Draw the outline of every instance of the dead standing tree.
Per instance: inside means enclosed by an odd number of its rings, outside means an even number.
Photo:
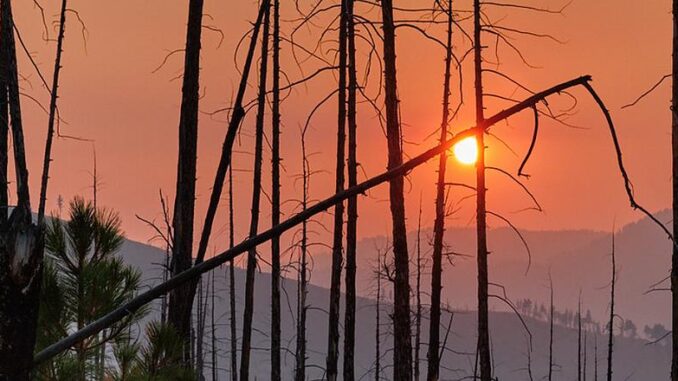
[[[616,272],[615,245],[615,233],[613,230],[612,237],[611,266],[612,266],[611,276],[610,299],[610,311],[608,325],[608,342],[607,365],[607,381],[612,381],[612,377],[613,369],[612,364],[613,356],[614,334],[614,325],[615,311],[614,307],[615,301]]]
[[[673,22],[673,34],[672,49],[673,53],[672,62],[672,101],[671,105],[672,115],[672,165],[673,227],[672,231],[674,237],[678,236],[678,0],[673,0],[672,4]],[[671,271],[672,309],[672,354],[671,377],[671,381],[678,381],[678,245],[674,244],[672,248]]]
[[[397,177],[389,181],[389,194],[392,223],[393,251],[395,272],[394,289],[394,309],[393,313],[394,333],[394,358],[393,381],[409,381],[412,377],[412,357],[410,311],[409,262],[407,242],[407,234],[404,193],[404,177]],[[384,76],[385,103],[386,109],[386,129],[388,152],[388,169],[393,169],[402,165],[402,137],[398,105],[396,59],[395,28],[392,0],[382,0],[383,42]]]
[[[272,151],[272,185],[271,197],[272,211],[271,220],[272,226],[278,225],[280,221],[280,107],[280,18],[280,0],[273,0],[273,20],[272,85],[272,143],[271,147]],[[281,343],[280,276],[280,241],[278,236],[271,240],[271,262],[272,266],[271,275],[271,357],[271,381],[279,381],[281,376],[281,361],[280,357]]]
[[[440,360],[439,355],[440,335],[441,299],[442,287],[441,283],[442,273],[442,264],[445,217],[445,178],[447,159],[447,152],[445,151],[439,157],[435,207],[434,236],[432,260],[431,287],[431,301],[429,335],[429,345],[427,355],[428,362],[427,381],[435,381],[439,379]],[[443,97],[443,109],[440,133],[440,142],[447,140],[450,106],[450,86],[452,51],[452,29],[453,23],[452,0],[450,0],[447,9],[447,32]]]
[[[199,98],[199,88],[200,56],[203,4],[203,0],[190,0],[189,6],[181,105],[179,129],[177,181],[173,217],[173,231],[172,276],[179,274],[192,266],[192,261],[196,171]],[[193,297],[190,285],[186,285],[170,292],[168,311],[168,320],[184,341],[184,362],[187,367],[191,364],[190,353],[191,315],[193,303]]]
[[[51,160],[51,153],[55,129],[55,125],[57,118],[57,105],[59,81],[62,66],[61,62],[63,50],[63,43],[65,32],[66,13],[68,9],[67,4],[67,0],[62,0],[60,13],[59,30],[57,40],[57,47],[53,73],[53,79],[51,89],[48,120],[48,126],[44,157],[42,179],[41,178],[40,201],[38,211],[39,220],[37,224],[42,224],[44,218],[45,212],[47,185],[49,178],[49,172]],[[4,138],[8,135],[6,133],[2,133]]]
[[[554,364],[553,360],[554,356],[553,350],[554,328],[554,311],[555,313],[554,304],[554,295],[553,282],[550,273],[549,274],[550,297],[549,318],[549,348],[548,373],[547,380],[552,381],[553,369]]]
[[[344,203],[338,203],[334,210],[331,276],[330,285],[330,294],[328,324],[328,334],[326,366],[326,376],[329,381],[335,381],[338,376],[339,332],[340,299],[341,289],[341,275],[343,244]],[[335,193],[339,193],[344,190],[345,182],[345,162],[346,119],[347,47],[346,32],[347,16],[347,0],[341,0],[339,23],[338,57],[339,63],[338,96],[336,165],[335,176]]]
[[[230,354],[231,377],[232,381],[238,381],[237,352],[237,330],[235,276],[234,260],[230,260],[228,267],[229,289],[229,299],[230,331],[230,339],[231,343]],[[229,186],[228,190],[229,198],[228,202],[229,216],[229,248],[233,248],[235,243],[234,240],[234,218],[233,183],[232,166],[229,169]]]
[[[297,296],[297,317],[296,338],[295,361],[295,381],[306,381],[306,346],[307,342],[306,337],[306,320],[308,307],[306,302],[307,294],[307,265],[308,243],[308,220],[303,220],[302,225],[299,260],[298,281]],[[306,210],[308,206],[310,174],[311,174],[306,147],[306,128],[303,128],[301,135],[302,163],[302,197],[301,202],[302,212]]]
[[[344,336],[344,362],[343,371],[344,381],[353,381],[355,377],[354,362],[355,338],[356,280],[357,228],[358,210],[357,197],[348,198],[347,207],[346,242],[345,307]],[[347,100],[348,134],[348,159],[347,163],[348,177],[348,188],[357,185],[357,173],[358,169],[357,154],[357,87],[358,89],[356,66],[356,36],[354,14],[354,0],[346,0],[346,21],[348,88]]]
[[[478,290],[477,294],[478,302],[478,341],[477,348],[481,381],[490,381],[492,376],[489,332],[488,299],[488,261],[486,217],[485,154],[484,156],[485,146],[484,140],[485,130],[477,135],[478,155],[476,166],[476,218],[477,240],[477,254]],[[481,16],[480,0],[474,0],[473,7],[474,35],[473,47],[474,55],[475,95],[476,124],[481,125],[485,124],[483,97],[482,67]]]
[[[28,380],[35,343],[44,248],[44,214],[54,127],[57,111],[58,87],[67,8],[66,0],[61,3],[58,37],[52,87],[50,91],[50,109],[40,194],[38,221],[37,225],[32,222],[20,98],[19,78],[14,33],[15,27],[10,0],[1,0],[0,5],[0,117],[0,183],[0,239],[0,318],[0,380]],[[7,167],[8,163],[8,135],[11,130],[12,137],[17,191],[17,204],[9,216]]]
[[[249,237],[255,237],[258,233],[261,195],[264,123],[266,100],[266,92],[268,56],[268,49],[270,14],[270,5],[266,5],[264,13],[259,78],[259,92],[258,96],[256,121],[253,181]],[[240,381],[249,381],[249,372],[254,304],[254,290],[255,274],[257,266],[257,252],[255,247],[248,249],[245,290],[245,304],[243,314],[243,323],[240,372]]]

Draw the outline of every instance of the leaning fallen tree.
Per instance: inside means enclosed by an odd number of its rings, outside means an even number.
[[[623,163],[621,149],[611,117],[603,102],[590,84],[592,78],[587,75],[557,85],[535,94],[516,104],[486,119],[480,124],[462,131],[451,138],[400,165],[323,200],[311,206],[290,218],[256,236],[252,237],[229,249],[176,275],[170,279],[139,295],[129,302],[80,330],[39,352],[34,358],[33,366],[44,362],[129,315],[155,299],[188,282],[197,278],[202,274],[214,269],[255,247],[277,237],[314,216],[325,211],[339,203],[395,178],[405,176],[414,169],[448,149],[461,140],[471,136],[487,133],[490,127],[526,109],[534,107],[548,97],[574,87],[583,86],[594,99],[605,116],[616,153],[618,166],[624,181],[624,185],[632,208],[640,210],[659,225],[672,241],[673,237],[661,223],[644,208],[635,201],[631,188],[631,184]]]

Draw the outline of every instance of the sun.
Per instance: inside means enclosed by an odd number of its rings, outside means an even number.
[[[453,147],[453,152],[455,157],[460,163],[470,165],[476,163],[478,156],[478,146],[477,141],[475,137],[471,136],[463,139],[455,144]]]

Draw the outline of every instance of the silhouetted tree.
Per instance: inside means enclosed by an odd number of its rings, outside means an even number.
[[[189,6],[182,91],[182,98],[180,114],[178,148],[178,160],[176,190],[173,216],[172,275],[173,277],[192,266],[196,171],[199,98],[199,84],[201,37],[203,8],[203,0],[190,0]],[[168,321],[185,341],[185,354],[184,358],[186,367],[190,367],[190,359],[189,348],[193,297],[190,284],[174,290],[170,293],[168,309]]]
[[[678,237],[678,116],[675,111],[678,110],[678,0],[672,0],[673,27],[672,56],[672,101],[671,105],[672,127],[672,191],[673,237]],[[678,245],[674,242],[672,246],[671,273],[670,272],[672,296],[672,348],[671,381],[678,381]]]
[[[355,377],[354,368],[355,335],[356,263],[358,205],[357,197],[350,197],[347,202],[346,246],[345,305],[343,373],[345,381],[353,381]],[[347,99],[348,135],[348,159],[347,163],[348,177],[348,186],[353,188],[357,183],[357,173],[358,169],[357,156],[357,94],[356,53],[354,11],[354,0],[346,0],[346,21],[348,88]]]
[[[280,222],[280,94],[280,27],[279,23],[280,15],[280,0],[273,0],[273,27],[272,88],[273,97],[272,102],[272,188],[271,197],[272,211],[271,216],[272,226],[277,226]],[[281,344],[280,301],[280,242],[279,237],[274,237],[271,241],[271,261],[272,269],[271,274],[272,288],[271,293],[272,297],[271,304],[271,381],[279,381],[281,376],[280,369],[281,365],[280,354]]]
[[[63,50],[63,42],[65,33],[66,15],[68,9],[67,0],[62,0],[60,12],[59,30],[57,38],[57,47],[55,59],[50,97],[47,134],[43,164],[43,168],[40,192],[40,202],[38,210],[39,219],[38,224],[42,224],[45,213],[46,194],[49,175],[50,164],[52,160],[51,153],[57,115],[57,105],[59,81],[62,66],[61,62]],[[0,132],[5,138],[8,134]],[[4,103],[0,99],[0,107]]]
[[[612,365],[613,355],[614,326],[614,320],[615,314],[614,310],[615,300],[616,271],[615,250],[615,239],[614,235],[615,233],[613,230],[612,237],[612,241],[611,264],[612,268],[611,275],[610,302],[610,311],[608,325],[608,343],[607,366],[607,381],[612,381],[612,377],[613,369]]]
[[[439,376],[440,360],[438,356],[439,350],[440,334],[442,261],[445,225],[445,179],[447,159],[447,151],[440,154],[438,165],[438,174],[435,205],[434,237],[433,246],[431,277],[431,301],[429,335],[429,345],[427,354],[428,364],[427,381],[437,381]],[[452,53],[452,29],[453,23],[452,0],[450,0],[446,10],[447,14],[447,32],[443,94],[443,107],[440,131],[440,142],[447,140],[450,106],[450,85]]]
[[[338,203],[334,209],[331,276],[330,283],[330,294],[328,324],[328,343],[326,363],[326,376],[329,381],[335,381],[338,376],[339,330],[342,255],[343,247],[344,203]],[[347,0],[341,0],[339,21],[338,52],[339,65],[338,92],[337,133],[337,139],[335,181],[335,193],[343,192],[345,184],[345,147],[346,133],[347,59],[347,41],[346,37],[347,27]]]
[[[268,62],[268,48],[270,13],[270,3],[264,10],[263,28],[260,63],[259,80],[259,87],[256,122],[253,178],[251,216],[249,237],[256,237],[258,230],[260,211],[261,186],[264,124],[264,118],[266,102],[266,89]],[[249,381],[249,373],[253,316],[254,302],[254,286],[257,263],[257,252],[255,247],[248,251],[247,262],[245,292],[245,303],[243,315],[242,347],[241,352],[240,381]]]
[[[0,315],[0,380],[27,381],[35,344],[42,269],[43,249],[43,226],[34,225],[32,219],[21,108],[12,6],[10,0],[1,0],[0,5],[0,53],[3,57],[0,70],[7,87],[0,90],[7,93],[14,156],[17,196],[17,204],[10,214],[8,222],[0,227]],[[7,157],[7,146],[0,146],[4,152],[0,156]],[[9,205],[0,205],[5,214]]]
[[[307,295],[307,266],[308,244],[308,221],[302,222],[302,233],[300,245],[299,263],[297,293],[297,316],[296,339],[295,362],[295,381],[305,381],[306,359],[306,327],[307,305],[306,301]],[[302,161],[302,211],[306,210],[308,205],[310,172],[308,157],[306,150],[306,129],[303,129],[301,135]]]
[[[416,300],[415,313],[415,333],[414,356],[414,380],[418,381],[420,372],[419,368],[419,358],[421,342],[421,325],[422,313],[421,290],[422,260],[421,262],[421,227],[422,205],[422,201],[420,197],[419,211],[417,224],[416,247],[416,277],[415,296]]]
[[[211,317],[210,315],[211,337],[211,355],[212,359],[211,363],[212,375],[212,381],[218,381],[218,353],[217,340],[216,329],[215,308],[216,310],[215,299],[216,290],[215,287],[215,281],[216,273],[211,273],[211,300],[210,309]]]
[[[477,241],[478,301],[478,353],[480,376],[481,381],[490,381],[492,376],[489,341],[488,292],[488,253],[487,246],[486,213],[485,156],[484,129],[476,135],[478,150],[478,156],[476,166],[476,217]],[[474,53],[475,95],[475,104],[476,125],[481,126],[485,123],[483,97],[481,23],[481,0],[474,0],[473,7],[474,33],[473,49]]]
[[[577,314],[577,373],[577,381],[581,381],[582,377],[582,328],[581,321],[582,323],[581,314],[581,292],[579,298]]]
[[[550,297],[549,320],[549,358],[548,377],[548,381],[552,381],[553,369],[553,361],[554,355],[553,350],[554,328],[554,297],[553,282],[549,273]]]
[[[235,276],[234,261],[232,258],[228,263],[229,283],[229,303],[230,325],[230,340],[231,346],[230,355],[231,377],[232,381],[238,381],[237,354],[237,330]],[[233,249],[234,243],[234,205],[233,182],[232,166],[228,168],[228,179],[229,183],[228,194],[228,208],[229,212],[228,216],[229,220],[229,247]]]
[[[407,242],[407,233],[404,194],[404,180],[401,176],[389,181],[390,210],[391,208],[394,264],[395,269],[394,290],[393,332],[394,340],[393,381],[409,381],[412,377],[412,356],[410,314],[409,260]],[[399,119],[396,62],[395,29],[392,0],[382,0],[381,5],[382,12],[383,32],[384,85],[385,95],[386,117],[386,129],[388,152],[388,161],[387,168],[391,169],[399,166],[403,163],[402,152],[401,126]]]

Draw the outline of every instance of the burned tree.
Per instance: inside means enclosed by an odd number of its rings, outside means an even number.
[[[404,177],[398,177],[389,181],[389,195],[392,220],[393,251],[395,268],[393,321],[394,329],[394,358],[393,377],[394,381],[409,381],[412,376],[412,348],[411,344],[409,266],[404,193]],[[384,81],[386,116],[386,129],[388,152],[388,169],[398,168],[403,162],[402,144],[398,105],[396,62],[395,29],[392,0],[383,0],[381,5],[383,26],[383,39]]]
[[[198,122],[200,57],[203,5],[203,0],[190,0],[189,5],[188,24],[187,31],[179,129],[177,178],[173,217],[173,229],[172,276],[179,274],[192,266],[194,217]],[[185,342],[185,354],[184,358],[186,366],[190,366],[190,359],[189,348],[191,325],[191,314],[193,303],[193,297],[190,285],[186,285],[170,292],[168,311],[168,320]]]
[[[672,129],[672,200],[673,227],[672,232],[674,237],[678,237],[678,113],[678,8],[678,0],[673,0],[672,4],[673,24],[673,34],[672,49],[673,53],[672,62],[672,99],[671,103]],[[670,280],[671,278],[672,310],[672,353],[671,376],[671,381],[678,381],[678,245],[674,242],[672,246],[671,267]]]
[[[447,151],[440,154],[438,165],[438,174],[435,205],[434,237],[432,258],[431,289],[431,303],[429,329],[429,345],[427,354],[428,364],[427,381],[438,381],[440,367],[439,350],[440,335],[442,262],[445,219],[445,178],[447,159]],[[447,140],[450,106],[450,84],[452,53],[452,29],[453,23],[452,0],[450,0],[447,9],[447,32],[443,95],[443,108],[440,135],[440,142]]]
[[[477,348],[481,381],[490,381],[492,376],[489,333],[488,294],[488,260],[486,214],[485,157],[484,153],[485,149],[484,136],[486,131],[482,131],[476,137],[478,149],[478,156],[476,166],[476,213],[478,290],[477,294],[478,302],[478,341]],[[474,53],[475,97],[475,106],[476,124],[481,125],[485,124],[483,94],[482,67],[481,14],[480,0],[474,0],[473,7],[474,33],[473,49]]]
[[[249,237],[251,238],[257,235],[259,226],[262,173],[264,122],[268,60],[268,49],[270,14],[270,6],[266,5],[264,12],[259,78],[259,89],[255,127],[255,139],[253,185]],[[243,324],[241,352],[240,381],[249,381],[249,373],[254,302],[254,286],[257,263],[257,253],[256,248],[252,248],[248,250],[245,289],[245,304],[243,314]]]
[[[328,324],[328,336],[326,366],[326,373],[328,381],[335,381],[338,376],[339,330],[341,275],[343,243],[344,209],[344,203],[338,203],[335,207],[334,211],[330,292]],[[347,49],[346,29],[347,21],[347,0],[341,0],[339,23],[339,35],[338,48],[339,64],[337,130],[336,166],[335,173],[335,193],[339,193],[344,190],[345,182],[345,162],[346,119]]]
[[[235,264],[233,259],[229,261],[228,268],[229,290],[230,340],[230,355],[231,377],[232,381],[238,381],[237,353],[237,327],[236,308],[235,269],[234,271]],[[232,167],[229,167],[228,207],[229,229],[229,248],[233,248],[235,244],[234,240],[234,221],[233,180]]]
[[[0,5],[0,90],[3,94],[0,99],[3,115],[2,127],[7,131],[11,131],[16,179],[17,205],[8,216],[6,166],[8,156],[7,133],[1,138],[4,144],[0,147],[4,176],[0,180],[5,182],[2,187],[3,195],[0,199],[4,204],[0,205],[3,217],[0,227],[0,303],[0,373],[0,380],[28,380],[35,343],[44,246],[44,226],[34,224],[32,219],[20,99],[19,78],[17,62],[12,5],[10,0],[1,0]],[[49,149],[46,149],[46,161],[51,160]],[[39,221],[43,221],[44,217],[38,217]]]
[[[553,351],[554,327],[554,295],[553,284],[551,276],[549,274],[550,296],[549,319],[549,356],[548,365],[549,363],[548,371],[548,375],[547,380],[552,381],[554,361],[553,363],[554,354]]]
[[[272,226],[278,225],[280,221],[280,96],[280,16],[279,12],[280,0],[273,0],[273,44],[272,67],[273,74],[272,83],[272,142],[271,146],[272,152],[272,186],[271,197],[272,211],[271,220]],[[271,381],[279,381],[281,376],[280,371],[281,364],[280,353],[281,348],[280,305],[280,241],[278,236],[271,240],[271,263],[272,267],[271,274],[271,293],[272,297],[271,304]]]
[[[356,263],[357,229],[358,210],[357,197],[348,198],[347,207],[346,244],[346,259],[345,290],[346,294],[344,332],[344,362],[343,371],[344,381],[353,381],[355,377],[354,369],[356,288]],[[347,163],[348,177],[348,188],[357,185],[357,172],[358,168],[357,157],[357,122],[356,118],[357,94],[356,54],[354,8],[354,0],[346,0],[346,35],[347,41],[346,46],[348,55],[347,59],[348,83],[347,105],[348,127],[348,159]]]
[[[613,230],[612,237],[611,266],[612,266],[611,273],[610,298],[610,310],[608,324],[608,342],[607,365],[607,381],[612,381],[613,367],[612,368],[613,358],[614,332],[614,325],[615,311],[614,307],[615,301],[616,272],[615,245],[615,233]]]
[[[297,315],[296,338],[295,363],[295,381],[306,381],[306,329],[307,305],[306,300],[308,292],[307,289],[308,284],[307,275],[308,235],[308,221],[304,220],[302,224],[301,238],[299,256],[298,282],[297,291]],[[306,147],[306,129],[303,129],[301,135],[302,161],[302,196],[301,203],[302,211],[306,210],[308,206],[309,191],[310,169]]]

